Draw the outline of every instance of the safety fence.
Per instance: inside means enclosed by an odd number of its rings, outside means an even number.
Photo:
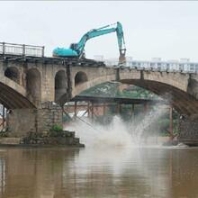
[[[0,54],[7,55],[16,55],[27,56],[44,57],[44,46],[38,46],[30,45],[18,44],[10,43],[0,42]]]

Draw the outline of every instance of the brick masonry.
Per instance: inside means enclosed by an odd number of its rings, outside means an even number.
[[[180,119],[179,132],[180,132],[178,138],[179,142],[181,142],[188,145],[195,146],[193,145],[198,145],[198,114],[194,114],[194,115],[187,117],[183,117]]]
[[[53,125],[57,125],[62,126],[62,110],[60,106],[58,105],[53,105],[53,103],[49,102],[48,103],[44,103],[40,108],[36,109],[13,109],[9,115],[8,121],[9,123],[9,136],[14,137],[20,137],[25,135],[29,132],[39,132],[37,133],[43,132],[43,133],[47,132],[51,129]]]

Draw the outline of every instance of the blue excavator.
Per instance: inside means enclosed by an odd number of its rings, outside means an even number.
[[[89,39],[100,36],[114,32],[116,32],[119,50],[119,55],[120,53],[119,60],[119,64],[124,64],[126,61],[125,55],[126,53],[125,43],[124,39],[124,35],[122,25],[120,22],[115,23],[117,24],[115,28],[115,24],[105,26],[97,29],[93,29],[89,31],[83,35],[78,43],[72,43],[70,46],[70,48],[60,48],[58,47],[53,50],[53,56],[56,57],[76,57],[80,59],[85,58],[85,52],[84,54],[85,46],[86,43]]]

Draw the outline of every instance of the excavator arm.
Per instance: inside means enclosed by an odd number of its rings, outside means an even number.
[[[117,22],[117,26],[116,27],[112,27],[112,25],[108,25],[97,29],[93,29],[83,35],[78,43],[73,43],[71,44],[69,49],[61,48],[56,48],[53,52],[54,56],[77,56],[80,58],[83,56],[84,50],[86,43],[89,39],[107,34],[114,32],[116,32],[119,50],[120,55],[119,59],[119,63],[124,63],[125,61],[125,56],[126,50],[125,46],[124,35],[122,26],[120,22]]]
[[[116,31],[118,43],[119,49],[119,55],[120,53],[119,60],[119,64],[123,64],[126,63],[126,58],[125,53],[126,55],[126,50],[124,36],[123,30],[122,26],[120,22],[117,22],[117,27]]]
[[[85,34],[83,36],[77,44],[71,44],[71,48],[72,46],[74,47],[73,50],[75,50],[79,52],[79,54],[82,53],[83,49],[84,50],[86,42],[90,39],[96,37],[100,36],[113,32],[115,32],[115,28],[110,28],[112,29],[95,29],[91,30]]]

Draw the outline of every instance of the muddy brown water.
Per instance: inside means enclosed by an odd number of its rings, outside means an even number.
[[[87,148],[76,149],[60,148],[0,148],[0,197],[5,198],[85,198],[106,198],[128,198],[194,198],[198,197],[198,148],[179,147],[147,146],[149,147],[137,147]]]

